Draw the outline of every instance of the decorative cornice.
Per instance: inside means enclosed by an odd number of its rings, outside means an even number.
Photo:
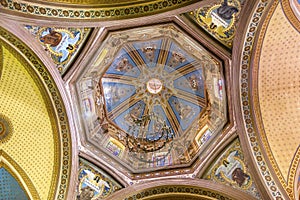
[[[119,191],[111,195],[108,199],[111,200],[116,200],[147,199],[158,199],[156,198],[172,199],[171,197],[178,196],[187,196],[191,195],[198,199],[219,199],[223,200],[240,199],[254,200],[255,198],[250,195],[241,192],[228,186],[223,185],[215,183],[211,181],[196,179],[190,179],[172,179],[158,180],[144,183],[140,184],[135,184]]]
[[[64,7],[63,4],[57,4],[49,5],[45,3],[41,4],[24,1],[6,0],[0,0],[0,8],[6,11],[12,11],[17,13],[21,13],[29,15],[48,17],[52,19],[54,18],[71,19],[102,19],[100,20],[124,19],[138,17],[160,13],[172,10],[178,8],[186,6],[200,1],[192,0],[156,0],[148,1],[143,3],[139,2],[135,3],[128,3],[124,5],[111,4],[107,4],[107,6],[79,6],[75,7],[67,4]]]
[[[30,71],[31,75],[35,75],[40,83],[39,85],[40,89],[44,96],[48,96],[49,100],[45,99],[47,104],[48,112],[50,116],[52,125],[54,129],[57,136],[54,135],[55,145],[55,156],[58,156],[54,159],[60,162],[55,164],[54,169],[57,169],[57,174],[53,175],[52,179],[52,183],[49,196],[49,199],[66,199],[67,190],[69,185],[70,171],[72,163],[71,158],[72,158],[71,149],[71,139],[69,128],[69,123],[67,118],[67,114],[64,106],[63,101],[55,82],[50,74],[44,65],[39,58],[35,55],[31,49],[16,37],[6,30],[0,26],[0,44],[7,48],[8,48],[15,52],[16,56],[25,63],[29,63],[28,64],[27,68],[31,67]]]

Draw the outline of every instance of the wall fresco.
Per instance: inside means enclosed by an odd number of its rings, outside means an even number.
[[[25,29],[26,29],[39,40],[40,44],[44,47],[45,51],[50,55],[58,70],[62,75],[67,70],[69,65],[75,57],[89,33],[91,29],[89,28],[63,28],[43,27],[27,25],[26,24]]]
[[[228,185],[248,193],[258,199],[261,199],[261,197],[252,178],[252,176],[245,162],[244,156],[240,144],[239,139],[236,139],[227,147],[223,151],[216,159],[211,165],[205,173],[203,177],[205,179],[211,180],[223,184]]]
[[[81,158],[80,157],[79,166],[79,174],[78,179],[79,179],[77,200],[88,200],[103,199],[109,196],[109,195],[122,188],[122,186],[118,183],[111,177],[102,170],[94,165],[85,160]]]
[[[232,48],[232,44],[236,29],[236,25],[238,22],[240,13],[245,0],[223,0],[218,3],[213,5],[202,7],[187,14],[189,16],[195,21],[206,31],[212,36],[218,40],[228,48]]]

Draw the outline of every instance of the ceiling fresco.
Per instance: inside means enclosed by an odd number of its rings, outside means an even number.
[[[235,35],[236,30],[236,26],[239,20],[239,16],[242,8],[246,0],[223,0],[219,2],[219,3],[199,8],[186,14],[188,16],[204,29],[208,33],[219,41],[228,48],[232,48],[233,44],[233,40]]]
[[[39,0],[0,0],[0,199],[75,199],[79,200],[114,199],[248,199],[300,200],[300,195],[299,96],[299,63],[300,0],[153,0],[149,1],[143,0],[50,0],[46,2]]]
[[[109,175],[102,170],[96,166],[85,160],[81,158],[80,158],[79,162],[78,183],[79,181],[78,188],[78,194],[77,199],[80,200],[86,200],[103,199],[107,197],[116,191],[121,189],[123,187]]]
[[[223,77],[220,62],[182,32],[173,24],[135,29],[110,34],[104,42],[95,60],[82,76],[77,83],[82,116],[86,129],[87,138],[92,141],[93,145],[101,146],[101,150],[114,157],[133,171],[145,171],[170,166],[186,164],[193,160],[203,146],[207,145],[211,139],[217,135],[226,122],[226,97]]]
[[[257,199],[262,199],[260,194],[255,184],[252,176],[245,162],[244,154],[241,148],[239,139],[236,139],[224,149],[221,153],[213,162],[206,172],[203,177],[205,179],[212,180],[219,183],[228,185],[248,193],[255,197]]]
[[[39,43],[43,46],[48,55],[50,56],[54,63],[58,71],[62,74],[66,72],[71,63],[75,58],[77,53],[78,53],[91,30],[90,28],[61,28],[43,27],[27,25],[26,24],[25,29],[29,31],[34,37],[38,39]]]

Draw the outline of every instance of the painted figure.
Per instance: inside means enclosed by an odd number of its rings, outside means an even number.
[[[155,61],[154,60],[154,55],[156,48],[156,46],[150,46],[142,48],[142,51],[145,55],[147,59],[151,62]]]
[[[232,180],[234,181],[241,187],[244,183],[247,178],[250,178],[250,176],[245,173],[244,172],[241,168],[236,168],[232,173]]]
[[[221,5],[217,10],[217,14],[223,19],[225,20],[229,20],[232,19],[233,15],[234,14],[238,12],[238,9],[236,7],[228,5],[228,0],[224,0],[224,1]]]
[[[170,59],[168,63],[168,66],[174,68],[180,64],[186,61],[186,58],[183,56],[185,55],[183,55],[178,52],[173,51],[172,53],[172,57]]]
[[[62,34],[58,32],[54,31],[51,29],[50,28],[50,32],[42,37],[41,36],[40,41],[44,43],[45,44],[50,44],[51,47],[55,47],[61,42],[62,38]]]
[[[138,120],[141,115],[143,111],[143,108],[141,104],[138,104],[132,108],[129,112],[129,113],[125,115],[124,120],[130,125],[134,125],[139,122],[138,121]]]
[[[120,72],[128,72],[132,70],[133,68],[133,67],[129,62],[127,58],[122,58],[118,63],[115,69]]]
[[[192,89],[192,90],[197,91],[197,90],[201,90],[203,86],[200,82],[200,78],[199,78],[194,74],[189,77],[188,78],[189,84]]]
[[[74,35],[70,32],[66,30],[56,31],[51,28],[47,28],[41,33],[40,40],[43,43],[47,45],[48,43],[48,48],[51,52],[51,53],[59,55],[59,62],[61,63],[67,60],[72,51],[73,52],[74,52],[81,38],[81,33],[77,31],[76,35]]]
[[[177,112],[178,112],[180,119],[185,119],[190,117],[194,115],[194,112],[192,111],[192,107],[188,105],[182,105],[178,100],[174,100],[173,103]]]

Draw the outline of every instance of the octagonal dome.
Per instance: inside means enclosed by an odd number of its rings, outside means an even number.
[[[172,24],[167,24],[110,33],[99,50],[99,54],[78,81],[78,90],[82,116],[81,120],[84,124],[87,143],[97,149],[112,157],[132,172],[142,172],[181,165],[186,166],[192,162],[201,151],[223,127],[226,122],[226,103],[223,76],[220,62],[196,42]]]

